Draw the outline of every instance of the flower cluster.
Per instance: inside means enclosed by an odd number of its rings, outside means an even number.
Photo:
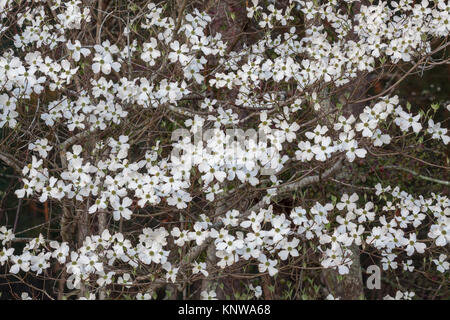
[[[45,276],[54,262],[62,266],[67,273],[66,286],[71,290],[88,291],[86,299],[97,299],[98,288],[115,287],[124,289],[137,288],[136,299],[151,299],[156,284],[184,284],[215,276],[211,273],[253,264],[259,274],[277,277],[285,267],[302,261],[306,244],[315,243],[319,267],[335,269],[344,276],[354,261],[353,246],[377,253],[384,270],[416,270],[411,256],[424,254],[440,274],[449,271],[446,248],[450,242],[450,200],[444,194],[418,195],[380,184],[364,186],[368,194],[344,190],[312,200],[292,196],[290,209],[276,201],[310,184],[326,182],[330,173],[366,160],[378,150],[403,143],[411,136],[447,145],[450,140],[445,124],[432,117],[437,113],[416,112],[389,88],[369,99],[355,97],[356,87],[400,63],[413,64],[407,75],[446,47],[431,40],[448,38],[450,6],[446,1],[408,0],[362,4],[356,13],[350,8],[354,0],[317,2],[290,0],[284,6],[249,0],[243,16],[254,23],[256,37],[242,43],[218,30],[216,17],[210,12],[203,12],[193,5],[175,17],[157,0],[139,9],[131,3],[115,14],[93,8],[89,2],[52,0],[48,1],[26,1],[26,11],[7,1],[0,1],[0,34],[9,33],[14,50],[4,50],[0,57],[0,130],[20,143],[10,143],[24,155],[18,164],[22,185],[15,192],[18,198],[35,198],[61,206],[65,221],[67,208],[73,207],[72,223],[94,222],[78,242],[47,240],[41,235],[27,242],[21,253],[11,245],[17,240],[11,229],[0,227],[0,264],[13,274],[28,272]],[[144,217],[149,220],[132,232],[122,226]],[[202,286],[202,299],[216,299],[216,291]],[[415,293],[398,291],[394,299],[411,299]],[[256,299],[262,295],[260,285],[248,287]],[[121,28],[107,29],[108,19],[117,20]],[[17,15],[11,25],[4,23],[12,15]],[[14,160],[0,153],[2,162]],[[245,200],[227,201],[242,194]],[[120,30],[117,39],[111,36]],[[207,248],[207,257],[200,254]]]

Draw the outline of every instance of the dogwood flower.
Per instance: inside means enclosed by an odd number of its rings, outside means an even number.
[[[262,273],[268,271],[270,276],[274,277],[273,276],[278,273],[278,269],[275,268],[278,262],[276,260],[268,259],[267,259],[266,255],[263,254],[262,253],[258,259],[259,263],[260,262],[258,265],[258,269],[260,273]]]
[[[408,242],[407,241],[408,244],[406,248],[406,253],[407,251],[408,256],[410,256],[416,251],[419,253],[423,253],[426,247],[426,245],[425,243],[417,242],[416,238],[416,234],[412,233],[411,232]]]
[[[193,274],[201,273],[206,277],[207,277],[209,273],[208,272],[206,269],[206,264],[207,263],[194,261],[192,271]]]
[[[169,53],[168,57],[171,62],[174,63],[178,61],[184,66],[188,63],[189,59],[190,59],[188,55],[185,54],[189,52],[189,50],[186,44],[179,45],[181,44],[177,41],[175,41],[170,44],[170,48],[173,50]]]
[[[202,301],[203,300],[217,300],[217,295],[215,291],[213,290],[209,290],[211,291],[202,291],[200,295]]]
[[[160,57],[161,56],[161,52],[155,48],[157,48],[157,40],[154,38],[149,38],[150,42],[147,42],[143,44],[143,51],[140,57],[143,61],[147,62],[150,66],[154,66],[156,62],[156,59]]]
[[[130,198],[126,197],[121,201],[123,202],[116,201],[118,202],[112,202],[111,204],[114,210],[113,214],[114,220],[118,221],[122,217],[127,220],[131,219],[132,210],[128,209],[131,205],[132,204],[132,200]]]
[[[450,269],[450,265],[449,262],[446,261],[447,257],[448,256],[444,254],[440,254],[439,257],[439,259],[433,259],[433,263],[435,263],[439,272],[443,273]]]
[[[68,49],[71,53],[72,57],[75,62],[77,62],[80,60],[81,56],[87,57],[92,52],[87,48],[83,48],[79,40],[75,40],[73,44],[71,41],[72,40],[69,40],[66,45]]]
[[[407,131],[411,126],[415,133],[418,133],[422,128],[422,126],[420,122],[418,122],[420,118],[420,113],[415,116],[402,110],[400,106],[396,111],[398,117],[394,119],[395,124],[399,126],[402,131]]]
[[[93,59],[92,69],[94,73],[99,73],[100,71],[105,74],[107,75],[111,73],[111,70],[118,72],[120,71],[121,64],[117,62],[115,62],[110,54],[107,54],[103,56],[97,53],[96,53]]]

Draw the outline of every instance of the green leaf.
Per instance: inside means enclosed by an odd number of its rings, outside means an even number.
[[[439,108],[440,107],[438,103],[434,103],[436,104],[431,104],[431,108],[436,112]]]
[[[337,197],[333,195],[331,195],[331,199],[334,205],[337,203]]]

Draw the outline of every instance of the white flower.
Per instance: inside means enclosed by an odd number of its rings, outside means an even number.
[[[177,227],[176,227],[172,229],[171,234],[173,237],[177,237],[177,239],[175,241],[176,244],[181,247],[184,246],[185,242],[187,242],[191,240],[188,238],[188,234],[186,231],[182,230],[181,230]]]
[[[439,272],[443,273],[450,269],[450,263],[446,261],[447,257],[448,256],[444,254],[440,254],[439,259],[440,260],[434,259],[433,260],[433,261],[436,265]]]
[[[450,224],[448,225],[447,225],[443,223],[441,224],[435,224],[431,225],[428,235],[430,238],[435,239],[435,242],[437,246],[445,246],[449,241],[450,243]]]
[[[417,242],[416,238],[416,234],[412,233],[410,234],[410,238],[407,243],[408,243],[407,247],[406,248],[407,255],[410,256],[416,251],[419,253],[424,253],[425,247],[426,249],[426,245],[425,243]]]
[[[329,137],[323,137],[320,142],[320,144],[312,146],[312,151],[315,155],[315,159],[319,161],[326,161],[331,155],[335,150],[335,149],[331,144],[331,138]]]
[[[433,139],[441,139],[446,146],[449,143],[450,139],[450,138],[447,134],[446,136],[447,130],[446,128],[441,128],[441,123],[436,123],[436,125],[432,119],[429,119],[428,123],[429,127],[427,131],[431,134]]]
[[[295,133],[300,127],[296,122],[289,124],[285,121],[283,121],[280,126],[280,129],[283,130],[286,136],[286,140],[289,142],[291,142],[296,138],[296,134]]]
[[[387,295],[382,299],[387,300],[412,300],[412,297],[416,296],[414,292],[410,292],[406,291],[405,292],[397,291],[395,297],[391,297],[390,295]]]
[[[28,292],[22,292],[21,297],[22,300],[31,300],[33,299],[29,296]]]
[[[3,248],[0,252],[0,266],[3,266],[8,260],[12,255],[14,251],[14,248],[8,248],[10,249]]]
[[[161,52],[155,48],[157,48],[157,40],[154,38],[150,38],[150,42],[143,43],[143,51],[141,55],[141,59],[146,62],[151,66],[155,65],[156,61],[156,59],[160,57],[161,56]]]
[[[336,206],[337,209],[342,210],[345,208],[349,211],[352,211],[356,209],[356,201],[358,201],[359,197],[356,193],[354,193],[350,196],[347,196],[349,195],[345,193],[341,198],[341,202],[337,203]]]
[[[338,122],[334,124],[334,129],[337,130],[341,130],[342,128],[342,131],[347,132],[351,130],[352,126],[351,126],[355,121],[356,120],[354,116],[352,115],[348,118],[343,117],[345,116],[339,116],[338,121]]]
[[[400,128],[402,131],[406,131],[411,127],[412,127],[414,132],[417,133],[422,129],[422,125],[419,121],[421,115],[419,113],[415,116],[402,110],[399,106],[396,111],[396,112],[398,116],[394,121]]]
[[[328,130],[329,129],[325,126],[317,125],[313,132],[306,132],[305,135],[309,140],[314,139],[314,143],[320,143],[324,135]]]
[[[286,260],[287,259],[289,255],[293,257],[295,257],[299,256],[299,254],[297,248],[299,243],[299,239],[295,238],[290,241],[286,241],[281,248],[281,249],[278,253],[278,254],[282,260]]]
[[[169,280],[174,283],[176,280],[176,278],[179,268],[173,268],[170,262],[165,262],[162,267],[167,271],[166,276],[166,280]]]
[[[29,150],[37,151],[42,158],[46,158],[48,154],[48,152],[52,150],[53,147],[48,145],[48,140],[44,138],[45,139],[39,139],[34,142],[29,144],[28,147]]]
[[[194,226],[194,231],[190,232],[189,233],[188,235],[190,240],[195,240],[197,245],[201,245],[209,235],[209,231],[203,229],[202,225],[198,223],[195,223]]]
[[[107,75],[111,73],[111,70],[118,72],[120,71],[120,67],[121,67],[120,63],[113,61],[112,55],[108,54],[107,54],[103,56],[97,53],[96,53],[94,58],[93,59],[92,69],[95,73],[99,73],[100,71],[105,74]]]
[[[146,293],[142,294],[143,293],[138,293],[136,296],[136,300],[151,300],[152,297],[151,297],[150,293]]]
[[[72,40],[69,40],[66,45],[70,52],[71,52],[73,60],[77,63],[80,59],[81,55],[85,57],[87,57],[92,52],[87,48],[83,48],[79,40],[75,40],[73,44],[71,41]]]
[[[202,262],[200,262],[194,261],[192,267],[193,265],[192,270],[193,274],[196,274],[200,272],[206,277],[207,277],[209,273],[206,270],[206,263]]]
[[[254,287],[253,284],[250,284],[249,287],[250,290],[254,292],[255,298],[258,298],[262,296],[262,290],[261,286],[258,286]]]
[[[369,115],[365,113],[361,113],[359,117],[360,117],[361,122],[357,123],[355,127],[356,131],[362,131],[362,136],[365,137],[372,137],[373,135],[373,131],[376,127],[378,122],[374,119],[369,117]]]
[[[115,272],[113,271],[109,271],[106,275],[104,271],[97,271],[98,278],[96,282],[100,287],[111,284],[113,281],[113,277],[115,274]]]
[[[27,251],[21,255],[17,256],[13,255],[12,257],[11,255],[11,261],[13,264],[10,269],[10,273],[16,274],[21,270],[25,272],[29,271],[30,269],[30,264],[31,256],[30,252]]]
[[[14,232],[13,234],[13,229],[7,229],[5,226],[1,226],[0,229],[0,240],[2,244],[3,245],[4,245],[8,242],[14,239],[15,237]]]
[[[118,284],[123,285],[127,288],[131,288],[132,282],[132,281],[131,277],[129,273],[124,273],[121,277],[120,275],[117,281]]]
[[[384,144],[389,144],[391,141],[391,137],[387,134],[382,134],[381,130],[377,129],[376,130],[373,135],[372,138],[374,146],[380,147],[381,146]]]
[[[275,268],[278,262],[275,260],[269,259],[263,254],[262,253],[258,259],[260,263],[258,265],[258,269],[260,273],[262,273],[268,271],[270,276],[274,277],[273,276],[278,273],[278,269]]]
[[[77,300],[96,300],[96,296],[95,293],[89,293],[89,295],[84,297],[81,297]]]
[[[209,290],[211,291],[202,291],[200,295],[202,301],[203,300],[217,300],[216,296],[217,296],[215,291],[213,290]]]
[[[113,214],[114,220],[118,221],[122,217],[128,221],[131,217],[132,211],[128,208],[131,206],[132,202],[131,198],[126,197],[122,200],[121,204],[118,200],[117,202],[112,202],[111,204],[114,210]]]
[[[182,44],[181,47],[179,41],[175,41],[170,44],[170,48],[172,49],[168,56],[169,60],[173,63],[179,61],[184,66],[188,63],[190,59],[188,55],[185,54],[189,52],[189,49],[186,44]]]

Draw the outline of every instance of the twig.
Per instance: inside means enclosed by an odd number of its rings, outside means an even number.
[[[15,171],[20,172],[21,172],[21,168],[20,167],[17,163],[17,162],[10,158],[6,154],[2,153],[0,153],[0,160],[7,164],[8,166],[12,167]]]
[[[18,222],[21,206],[22,206],[23,198],[20,198],[19,201],[18,206],[16,212],[15,220],[13,228],[13,234],[15,233]]]
[[[387,169],[391,169],[403,171],[407,172],[423,180],[424,180],[440,184],[448,186],[450,185],[450,181],[441,180],[422,175],[410,169],[397,166],[383,166],[383,168]]]

